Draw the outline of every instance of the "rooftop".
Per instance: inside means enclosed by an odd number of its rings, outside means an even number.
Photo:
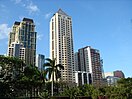
[[[24,21],[32,22],[33,24],[33,19],[25,18],[23,18],[23,22]]]
[[[63,9],[59,9],[57,12],[57,13],[68,16],[64,11],[61,10]]]
[[[14,25],[20,25],[20,22],[15,21]]]

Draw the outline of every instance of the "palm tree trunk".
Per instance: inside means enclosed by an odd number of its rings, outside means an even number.
[[[54,76],[54,72],[53,72],[51,85],[51,96],[53,96],[53,88]]]

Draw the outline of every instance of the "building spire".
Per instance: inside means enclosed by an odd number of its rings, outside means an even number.
[[[68,16],[64,11],[62,11],[61,7],[57,12],[57,13]]]

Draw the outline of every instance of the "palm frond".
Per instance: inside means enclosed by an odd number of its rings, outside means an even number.
[[[58,70],[56,70],[56,80],[59,78],[61,78],[61,72]]]
[[[46,68],[46,70],[45,71],[48,76],[49,80],[50,79],[53,71],[53,68]]]
[[[47,80],[47,73],[45,71],[41,74],[43,75],[43,79]]]
[[[57,64],[56,67],[60,69],[64,70],[64,66],[61,64]]]
[[[47,62],[47,63],[44,64],[45,67],[51,67],[52,65],[51,64]]]
[[[52,60],[49,58],[44,59],[50,63],[52,63]]]
[[[55,64],[56,59],[53,59],[52,61],[52,65],[54,68]]]

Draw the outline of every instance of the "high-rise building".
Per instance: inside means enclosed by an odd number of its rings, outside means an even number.
[[[27,65],[31,65],[31,64],[35,66],[36,54],[36,36],[37,32],[35,32],[35,27],[34,23],[32,19],[24,18],[23,18],[22,22],[15,22],[12,28],[12,30],[9,34],[8,50],[7,55],[10,56],[19,57],[19,58],[24,60],[24,61]]]
[[[86,77],[88,77],[87,83],[91,83],[96,86],[100,86],[102,82],[102,69],[103,71],[102,66],[102,59],[101,61],[99,50],[91,48],[92,47],[89,46],[79,49],[77,53],[75,53],[75,71],[83,71],[87,73],[88,74],[90,75]]]
[[[123,72],[119,70],[115,70],[117,71],[114,71],[114,77],[125,78],[125,76]]]
[[[72,18],[69,16],[64,12],[60,9],[53,15],[53,16],[50,21],[50,58],[53,59],[55,58],[56,60],[56,64],[62,64],[64,66],[64,70],[61,70],[61,79],[66,82],[72,83],[75,82],[75,77],[73,71],[74,73],[74,59],[73,44],[72,27]]]
[[[41,54],[38,54],[36,57],[36,65],[40,71],[44,70],[44,68],[45,56]]]
[[[120,70],[115,70],[117,71],[109,72],[105,72],[105,78],[108,76],[112,76],[120,78],[125,78],[125,77],[124,73]]]

